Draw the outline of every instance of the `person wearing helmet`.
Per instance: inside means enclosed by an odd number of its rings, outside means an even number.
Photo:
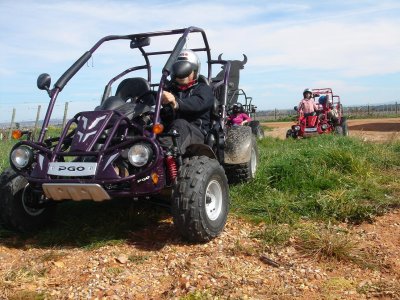
[[[227,121],[228,121],[228,125],[237,126],[243,125],[251,121],[251,118],[245,113],[244,113],[242,104],[240,103],[235,103],[232,108],[232,114],[228,116]]]
[[[312,97],[312,90],[307,88],[303,92],[303,98],[300,102],[298,106],[298,111],[306,116],[315,115],[316,111],[318,110],[317,106]]]
[[[198,82],[200,71],[200,61],[197,55],[192,50],[183,50],[179,55],[172,67],[171,78],[171,83],[162,94],[162,105],[172,107],[174,114],[174,119],[166,121],[166,127],[167,131],[176,130],[179,134],[178,140],[181,152],[183,155],[188,145],[195,144],[204,143],[205,137],[210,128],[211,110],[214,104],[214,97],[212,89],[206,83]],[[163,144],[167,146],[172,146],[172,140],[167,137],[161,137],[160,139]]]

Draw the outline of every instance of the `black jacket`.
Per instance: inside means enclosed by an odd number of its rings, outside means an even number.
[[[180,91],[175,87],[171,87],[171,92],[175,95],[177,102],[179,106],[177,110],[176,118],[185,119],[190,123],[199,127],[204,135],[208,132],[210,128],[210,117],[211,110],[214,104],[214,96],[211,87],[204,83],[198,83],[184,91]]]

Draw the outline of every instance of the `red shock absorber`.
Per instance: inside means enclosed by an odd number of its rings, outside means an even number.
[[[169,177],[171,181],[175,180],[175,179],[177,176],[178,171],[176,162],[173,156],[167,156],[165,160],[166,160],[167,169]]]

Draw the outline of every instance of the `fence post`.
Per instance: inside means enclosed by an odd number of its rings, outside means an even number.
[[[274,120],[276,120],[277,116],[277,110],[275,107],[274,114]]]
[[[15,118],[16,110],[17,109],[13,108],[12,116],[10,125],[10,129],[8,137],[8,140],[11,140],[12,133],[13,129],[14,123]]]
[[[397,116],[398,112],[398,104],[396,100],[395,105],[395,113]]]
[[[63,117],[62,130],[63,130],[66,124],[67,115],[68,109],[68,102],[65,102],[64,116]]]
[[[38,125],[40,115],[41,105],[38,105],[37,113],[34,127],[33,134],[33,139],[35,138]]]

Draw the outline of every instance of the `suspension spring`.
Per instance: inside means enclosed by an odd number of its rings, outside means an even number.
[[[177,176],[178,170],[176,162],[174,157],[172,156],[167,156],[166,159],[166,163],[169,177],[171,181],[175,180]]]

